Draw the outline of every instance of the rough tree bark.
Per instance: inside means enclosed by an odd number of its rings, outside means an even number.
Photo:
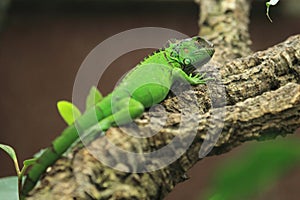
[[[199,85],[191,90],[182,92],[180,102],[178,97],[170,97],[160,104],[165,107],[168,116],[167,121],[155,136],[142,139],[128,136],[124,131],[128,132],[132,131],[130,126],[124,129],[110,128],[107,133],[107,138],[117,146],[131,152],[148,152],[158,149],[171,142],[173,138],[185,135],[171,154],[161,155],[162,160],[167,159],[178,151],[183,153],[181,157],[165,168],[156,171],[145,173],[127,173],[118,171],[104,165],[96,159],[84,148],[72,152],[66,157],[60,159],[44,176],[39,187],[32,191],[29,200],[50,199],[142,199],[162,199],[179,183],[186,179],[185,174],[194,164],[200,160],[198,153],[204,140],[210,140],[217,139],[215,129],[219,127],[222,131],[209,156],[227,152],[238,145],[247,141],[264,139],[293,133],[300,124],[300,87],[299,83],[300,63],[300,35],[292,36],[285,41],[266,50],[254,53],[249,48],[250,42],[248,29],[250,1],[246,0],[198,0],[200,7],[200,16],[199,25],[201,29],[200,34],[213,42],[217,48],[212,64],[216,70],[209,75],[217,77],[217,82],[212,81],[209,87],[205,85]],[[178,128],[181,121],[181,106],[188,105],[194,94],[199,104],[197,116]],[[90,143],[90,148],[99,152],[103,152],[116,160],[120,159],[102,137]],[[150,113],[154,119],[159,119],[162,111],[159,106],[155,111],[145,112],[141,119],[136,120],[140,129],[149,123]],[[126,156],[123,163],[114,162],[116,166],[125,170],[135,169],[135,161]],[[187,150],[183,148],[191,133],[197,131],[192,143]],[[219,85],[223,85],[226,96],[226,102],[217,100],[224,99],[219,92]],[[158,164],[154,160],[147,163],[148,168],[154,167]],[[215,113],[224,112],[220,117],[215,117]],[[153,124],[150,129],[154,129],[157,124]]]

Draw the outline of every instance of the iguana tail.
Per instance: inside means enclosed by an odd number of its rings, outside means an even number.
[[[60,158],[63,153],[68,149],[70,145],[78,139],[78,132],[74,124],[65,129],[60,136],[53,141],[51,146],[45,150],[32,167],[27,175],[21,191],[21,200],[24,200],[27,195],[34,187],[38,181],[42,173],[59,158]]]

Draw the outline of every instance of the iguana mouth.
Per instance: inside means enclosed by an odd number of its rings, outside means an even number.
[[[215,52],[215,49],[213,48],[205,48],[205,51],[202,50],[204,49],[199,50],[199,53],[205,54],[207,55],[203,57],[202,60],[199,61],[192,64],[183,66],[183,70],[186,74],[190,74],[194,72],[194,71],[208,62],[211,58]],[[196,52],[195,52],[196,54],[198,53]]]

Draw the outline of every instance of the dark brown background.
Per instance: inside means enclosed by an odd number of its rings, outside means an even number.
[[[173,29],[191,36],[198,34],[197,20],[199,15],[197,5],[191,2],[183,3],[118,3],[112,4],[104,3],[100,4],[70,5],[65,4],[57,6],[51,4],[45,6],[39,3],[14,3],[8,13],[8,19],[0,36],[0,121],[1,125],[0,142],[12,145],[17,151],[20,161],[30,157],[40,149],[49,146],[50,142],[61,132],[65,125],[56,110],[56,102],[61,99],[71,100],[73,82],[77,71],[86,55],[100,42],[113,35],[128,29],[146,26],[155,26]],[[250,28],[253,44],[253,50],[264,49],[285,39],[290,35],[300,33],[299,18],[291,16],[288,12],[284,12],[285,6],[282,2],[271,10],[274,22],[270,23],[264,15],[265,11],[264,2],[258,2],[253,5]],[[177,186],[167,199],[196,199],[207,186],[207,182],[211,176],[215,166],[219,165],[224,158],[229,157],[238,150],[225,155],[205,159],[197,164],[190,172],[191,180]],[[99,89],[105,94],[112,90],[116,81],[127,71],[151,51],[145,50],[126,54],[112,64],[99,83]],[[298,199],[299,192],[298,185],[300,178],[300,170],[295,170],[273,187],[262,199],[269,197],[276,199]],[[5,153],[0,152],[0,176],[14,175],[12,162]]]

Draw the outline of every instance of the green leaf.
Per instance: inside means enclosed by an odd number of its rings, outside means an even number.
[[[57,107],[59,112],[61,116],[68,125],[70,125],[74,123],[76,119],[77,119],[81,116],[81,112],[80,111],[75,105],[70,102],[62,100],[57,103]]]
[[[0,143],[0,148],[3,150],[10,156],[14,163],[16,171],[19,176],[20,173],[20,169],[18,163],[17,157],[15,152],[13,148],[7,145],[1,144]]]
[[[20,181],[23,180],[25,174],[28,168],[29,167],[36,163],[37,159],[38,158],[31,158],[33,159],[28,159],[23,161],[23,167],[19,176],[19,179]]]
[[[218,168],[215,173],[212,185],[214,186],[209,193],[210,198],[206,198],[204,199],[217,200],[227,200],[244,199],[260,193],[269,188],[267,187],[277,180],[293,166],[296,164],[300,164],[300,142],[296,140],[295,141],[289,140],[275,140],[271,141],[253,144],[240,153],[240,154],[229,159]]]
[[[87,96],[86,103],[86,110],[91,107],[95,105],[96,103],[101,101],[103,98],[103,97],[99,90],[94,86],[92,86],[89,92],[89,95]]]
[[[0,178],[0,198],[4,200],[16,200],[20,199],[18,197],[18,177],[16,176],[12,176],[14,177],[8,177]]]
[[[33,159],[28,159],[23,161],[23,163],[24,167],[28,167],[36,163],[37,158],[31,158]]]
[[[17,157],[15,152],[13,148],[7,145],[1,144],[0,143],[0,148],[6,152],[12,159],[12,160],[16,161],[14,160],[17,160]]]

